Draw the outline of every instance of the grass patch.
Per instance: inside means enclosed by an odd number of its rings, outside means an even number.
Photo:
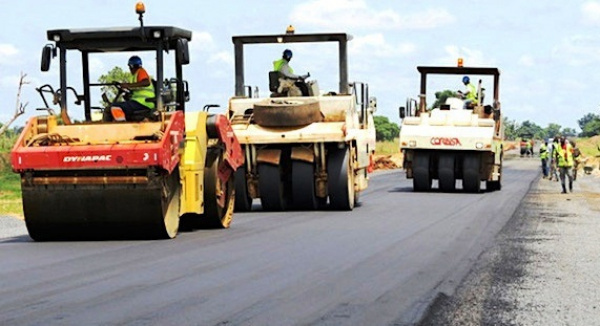
[[[13,172],[10,163],[10,151],[16,139],[16,135],[2,135],[0,138],[0,215],[5,216],[9,215],[16,216],[23,216],[21,194],[20,178],[19,174]]]
[[[589,138],[579,138],[575,140],[577,146],[580,150],[584,157],[594,157],[600,155],[600,151],[598,150],[598,146],[600,146],[600,135]]]
[[[389,155],[396,154],[400,153],[399,145],[399,141],[400,140],[396,139],[393,141],[377,141],[376,143],[376,147],[375,154],[378,155]]]

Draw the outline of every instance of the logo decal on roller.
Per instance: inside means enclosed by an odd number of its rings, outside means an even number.
[[[67,163],[76,162],[108,162],[112,161],[112,155],[84,155],[82,156],[66,156],[63,158],[63,162]]]
[[[432,145],[437,146],[441,145],[448,146],[463,146],[458,138],[438,137],[433,137],[430,142]]]

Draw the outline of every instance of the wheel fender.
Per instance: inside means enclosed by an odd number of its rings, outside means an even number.
[[[257,151],[257,157],[256,159],[258,163],[267,163],[275,165],[279,165],[280,163],[281,154],[281,150],[277,149],[261,149]]]
[[[245,158],[241,146],[238,141],[231,126],[231,124],[225,115],[217,114],[207,116],[206,129],[208,137],[213,138],[217,138],[224,145],[225,151],[225,160],[232,170],[234,171],[244,163]]]
[[[301,147],[293,147],[291,153],[291,159],[293,160],[302,161],[306,162],[313,163],[315,158],[313,150],[311,148]]]

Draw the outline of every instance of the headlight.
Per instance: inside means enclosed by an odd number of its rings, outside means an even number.
[[[476,148],[479,149],[483,149],[483,145],[484,147],[483,143],[479,142],[476,143]]]
[[[154,31],[153,33],[153,37],[157,39],[161,37],[161,31]]]
[[[409,143],[409,147],[416,147],[416,141],[414,140],[410,140]]]
[[[60,39],[60,35],[56,34],[53,36],[53,40],[56,42],[59,42],[61,38]]]

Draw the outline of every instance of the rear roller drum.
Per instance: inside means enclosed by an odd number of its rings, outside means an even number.
[[[426,192],[431,190],[432,180],[430,169],[430,157],[429,153],[415,152],[412,166],[413,168],[413,185],[414,191],[419,192]]]
[[[341,150],[337,149],[332,150],[329,154],[327,167],[328,175],[328,188],[330,204],[331,208],[337,210],[351,210],[354,208],[355,202],[354,175],[350,159],[350,150],[347,148]]]
[[[314,166],[312,162],[297,161],[292,162],[292,200],[295,209],[304,210],[313,210],[318,208],[319,204],[315,192],[315,183]]]
[[[259,191],[263,210],[272,211],[281,211],[287,209],[287,195],[280,165],[274,165],[267,163],[258,163],[259,183]]]
[[[446,192],[451,192],[455,191],[455,186],[456,182],[455,175],[455,156],[449,153],[444,153],[439,156],[438,165],[438,173],[439,187],[441,191]]]
[[[197,219],[199,228],[229,228],[232,220],[233,211],[235,199],[234,182],[235,174],[232,173],[226,181],[219,179],[219,167],[224,163],[221,150],[208,150],[204,172],[204,213],[201,217]]]
[[[480,169],[480,159],[479,155],[473,154],[465,155],[463,162],[463,187],[464,191],[472,193],[476,193],[480,192],[481,181],[479,173]]]

